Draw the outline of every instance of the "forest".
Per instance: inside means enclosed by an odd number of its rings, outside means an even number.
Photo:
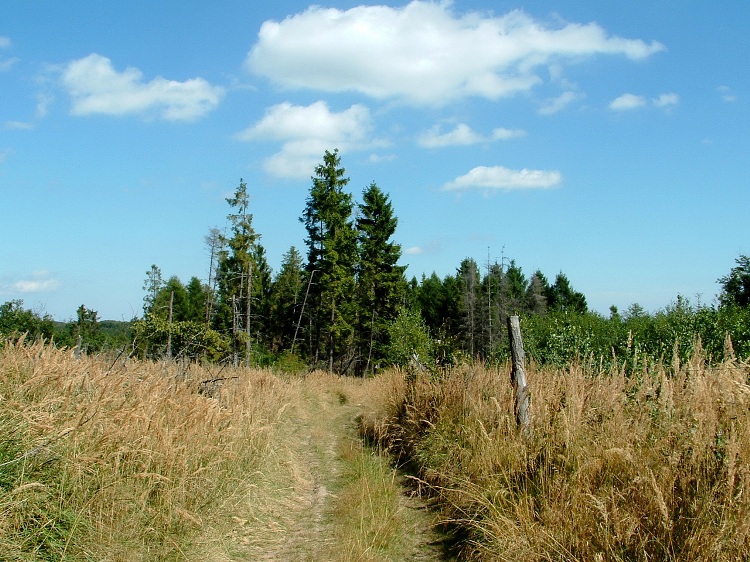
[[[717,280],[720,290],[717,304],[695,304],[681,295],[660,311],[649,313],[635,303],[623,312],[612,306],[608,318],[588,309],[585,295],[575,290],[564,272],[557,273],[552,281],[539,269],[527,276],[514,258],[480,264],[469,256],[458,265],[455,274],[441,278],[434,273],[406,279],[399,243],[395,242],[398,220],[388,194],[373,182],[363,191],[361,201],[355,203],[338,150],[324,152],[323,162],[316,167],[300,219],[306,229],[305,254],[293,245],[283,256],[278,273],[270,269],[260,233],[254,231],[247,184],[242,180],[228,201],[229,211],[225,228],[211,228],[204,239],[209,259],[207,280],[194,276],[185,282],[174,275],[165,279],[156,263],[145,272],[143,315],[128,322],[101,321],[96,312],[81,304],[72,322],[56,323],[48,315],[24,309],[19,299],[0,304],[0,335],[48,339],[60,346],[88,352],[111,351],[144,358],[183,358],[235,365],[276,366],[289,369],[322,368],[342,374],[370,375],[387,366],[418,363],[429,368],[458,364],[466,360],[503,361],[508,358],[506,322],[510,314],[521,316],[527,354],[540,364],[563,364],[574,360],[607,361],[655,361],[676,356],[685,361],[699,346],[710,361],[721,361],[729,352],[743,358],[750,356],[750,257],[741,254],[730,272]]]

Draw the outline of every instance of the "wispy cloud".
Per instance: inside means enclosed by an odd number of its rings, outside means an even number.
[[[287,102],[270,107],[263,118],[237,135],[238,140],[251,141],[278,141],[282,143],[281,151],[270,157],[264,165],[267,172],[277,177],[298,178],[308,177],[326,150],[337,148],[342,151],[362,150],[385,145],[384,141],[371,139],[372,121],[369,109],[362,105],[356,104],[341,112],[332,112],[325,102],[319,101],[307,106],[294,105]]]
[[[679,104],[680,98],[678,94],[674,93],[662,93],[659,97],[652,100],[654,106],[661,108],[670,108],[675,106]]]
[[[11,69],[20,59],[16,57],[5,58],[0,57],[0,72],[5,72]],[[8,49],[11,45],[11,41],[8,37],[0,36],[0,49]]]
[[[726,102],[735,102],[738,98],[737,94],[735,93],[733,89],[725,85],[723,85],[716,88],[716,90],[720,95],[722,100]]]
[[[572,103],[584,97],[584,95],[574,91],[565,91],[560,96],[546,100],[544,104],[539,108],[539,113],[543,115],[552,115],[562,110]]]
[[[443,133],[440,125],[436,125],[424,132],[418,137],[417,141],[420,146],[428,148],[437,148],[451,146],[465,146],[490,142],[498,140],[506,140],[527,135],[525,131],[518,129],[513,130],[504,128],[497,128],[492,131],[491,135],[487,136],[478,133],[473,130],[466,124],[460,123],[451,131]]]
[[[448,191],[474,189],[492,190],[496,189],[507,190],[534,189],[555,187],[562,182],[562,174],[558,171],[531,170],[527,169],[514,170],[499,166],[488,167],[480,166],[474,168],[467,173],[444,185],[443,189]]]
[[[144,83],[142,72],[135,68],[128,68],[121,72],[115,70],[110,59],[95,53],[71,62],[64,67],[60,79],[61,83],[72,99],[71,113],[79,116],[95,114],[116,115],[139,115],[173,121],[191,121],[204,116],[217,107],[225,93],[224,88],[212,85],[203,78],[194,78],[181,82],[158,77]]]
[[[25,294],[49,292],[57,288],[60,284],[58,280],[52,277],[50,273],[41,269],[32,273],[25,278],[16,280],[9,283],[4,286],[4,292]]]
[[[6,121],[4,124],[4,128],[11,130],[30,130],[34,128],[34,124],[29,122],[19,121]]]
[[[555,28],[538,21],[518,9],[500,17],[490,17],[482,13],[454,14],[452,2],[430,2],[415,0],[402,7],[376,6],[359,6],[345,11],[315,6],[281,21],[267,21],[262,25],[256,43],[248,54],[246,65],[249,70],[285,88],[304,88],[332,92],[356,91],[378,99],[393,99],[412,104],[438,105],[468,97],[480,97],[493,100],[526,91],[543,82],[539,69],[551,64],[574,63],[589,55],[619,55],[638,61],[665,49],[661,43],[612,36],[595,23],[584,24],[572,23]]]

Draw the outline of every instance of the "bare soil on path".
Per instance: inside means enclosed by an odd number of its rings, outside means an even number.
[[[297,383],[273,432],[274,436],[261,469],[250,475],[246,506],[238,511],[227,548],[232,560],[285,561],[379,561],[420,562],[449,560],[443,547],[444,536],[439,533],[437,517],[422,499],[414,496],[402,485],[404,479],[388,466],[387,461],[363,445],[357,434],[357,417],[362,410],[356,385],[361,381],[344,381],[330,377],[322,377]],[[358,472],[370,474],[358,480],[353,475],[353,465]],[[370,486],[381,490],[370,493]]]

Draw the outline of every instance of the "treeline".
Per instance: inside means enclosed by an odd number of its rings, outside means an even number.
[[[710,359],[719,359],[731,351],[742,357],[750,356],[750,260],[742,255],[728,275],[718,280],[722,290],[718,305],[694,305],[684,298],[651,315],[635,303],[622,313],[612,306],[608,317],[589,311],[585,296],[573,288],[566,274],[559,272],[552,282],[539,270],[527,277],[515,260],[478,264],[472,257],[463,260],[453,275],[406,279],[399,246],[393,239],[398,223],[390,198],[374,182],[363,190],[361,202],[354,203],[337,150],[325,152],[322,164],[317,166],[300,220],[306,228],[305,255],[293,246],[283,256],[278,273],[270,271],[260,234],[254,230],[246,182],[242,181],[227,202],[230,208],[225,229],[212,228],[204,239],[209,258],[207,279],[194,276],[186,283],[174,276],[165,280],[159,267],[153,264],[146,275],[143,317],[130,323],[100,323],[96,312],[80,306],[75,321],[57,326],[50,318],[23,310],[21,301],[12,301],[0,307],[0,334],[27,333],[32,337],[54,338],[57,344],[90,351],[116,348],[144,358],[187,358],[235,364],[280,364],[287,368],[320,367],[346,374],[367,375],[386,365],[420,364],[426,367],[455,364],[465,360],[500,361],[507,358],[507,317],[520,314],[527,353],[539,363],[564,363],[574,360],[622,361],[686,359],[699,345]]]

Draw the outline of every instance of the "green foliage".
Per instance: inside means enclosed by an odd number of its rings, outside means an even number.
[[[19,299],[6,302],[0,306],[0,339],[6,338],[17,339],[25,334],[27,338],[32,340],[40,338],[48,339],[52,338],[54,331],[54,322],[49,315],[41,315],[29,310],[23,308],[23,301]]]
[[[384,348],[388,345],[387,326],[396,318],[403,299],[405,288],[404,276],[405,266],[399,266],[398,262],[401,256],[401,247],[391,240],[398,223],[388,196],[373,182],[363,193],[363,203],[359,205],[359,213],[356,223],[359,246],[359,252],[357,272],[358,328],[360,354],[362,366],[359,370],[366,373],[370,370],[372,365],[384,357]]]
[[[678,296],[675,302],[653,314],[647,314],[639,305],[634,305],[622,316],[613,313],[609,319],[594,313],[553,312],[546,315],[528,315],[521,318],[524,343],[527,354],[539,363],[560,366],[583,360],[590,360],[610,366],[614,361],[624,362],[631,367],[648,363],[663,362],[670,364],[677,360],[675,367],[700,353],[704,354],[707,361],[713,363],[726,359],[731,351],[739,358],[750,358],[750,310],[737,307],[711,307],[691,304],[688,299]],[[732,346],[731,350],[727,348],[728,338]]]
[[[355,291],[355,269],[357,261],[357,242],[356,233],[351,217],[353,205],[351,194],[342,191],[350,180],[344,177],[345,169],[341,167],[338,151],[330,152],[326,150],[323,163],[316,167],[311,189],[303,215],[300,219],[307,231],[308,258],[307,271],[309,275],[314,275],[316,280],[311,286],[310,297],[310,317],[308,337],[310,356],[325,358],[329,370],[333,370],[334,361],[350,348],[356,320],[356,304],[352,298]]]
[[[388,328],[389,342],[385,356],[387,363],[403,367],[408,365],[415,355],[422,364],[429,365],[434,364],[434,350],[433,341],[425,324],[419,313],[404,307],[400,311],[398,315]]]
[[[272,349],[292,349],[295,344],[294,340],[304,297],[305,285],[302,257],[293,245],[288,252],[282,258],[281,269],[271,285],[269,318],[270,326],[270,341]]]
[[[193,359],[204,358],[210,361],[219,361],[227,356],[229,348],[229,342],[217,332],[202,323],[190,321],[174,321],[170,324],[167,320],[157,316],[151,316],[133,323],[134,344],[136,348],[143,356],[151,358],[163,358],[166,354],[168,342],[171,346],[172,357],[184,356]]]
[[[742,255],[735,259],[737,266],[732,269],[729,274],[717,280],[722,286],[722,292],[720,296],[720,301],[722,305],[727,306],[735,305],[741,307],[746,307],[750,306],[750,256]]]

